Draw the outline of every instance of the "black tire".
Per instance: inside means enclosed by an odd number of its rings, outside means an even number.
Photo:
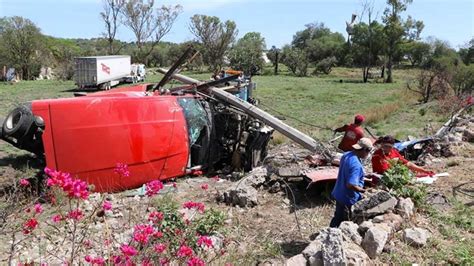
[[[12,111],[8,115],[3,122],[3,127],[2,125],[3,133],[2,131],[3,136],[8,137],[13,137],[19,139],[25,135],[34,121],[34,117],[30,109],[24,106],[19,106]]]

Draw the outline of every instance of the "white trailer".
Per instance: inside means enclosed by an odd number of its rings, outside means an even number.
[[[75,83],[80,88],[90,88],[109,89],[113,86],[117,85],[124,77],[130,75],[131,65],[131,60],[130,56],[124,55],[114,55],[110,56],[101,56],[79,57],[75,57]]]

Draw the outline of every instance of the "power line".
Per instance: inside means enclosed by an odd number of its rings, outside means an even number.
[[[275,109],[261,102],[261,100],[259,100],[259,104],[262,105],[267,108],[287,118],[289,118],[299,122],[306,125],[314,127],[319,129],[323,129],[333,131],[333,129],[326,126],[320,126],[303,121],[295,117],[290,116]]]

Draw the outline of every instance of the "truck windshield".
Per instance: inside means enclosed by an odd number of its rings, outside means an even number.
[[[206,112],[202,106],[199,101],[194,98],[178,98],[178,102],[183,109],[187,123],[190,146],[196,143],[204,127],[208,125],[207,116]]]

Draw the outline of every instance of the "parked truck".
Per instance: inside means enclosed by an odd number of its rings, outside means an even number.
[[[107,90],[116,85],[131,73],[131,58],[127,55],[114,55],[110,56],[101,56],[79,57],[75,57],[75,82],[78,87],[82,89],[89,88],[95,88]]]
[[[145,65],[143,64],[132,64],[131,67],[130,74],[123,79],[124,81],[125,82],[130,83],[134,83],[141,82],[145,81],[146,75]]]

